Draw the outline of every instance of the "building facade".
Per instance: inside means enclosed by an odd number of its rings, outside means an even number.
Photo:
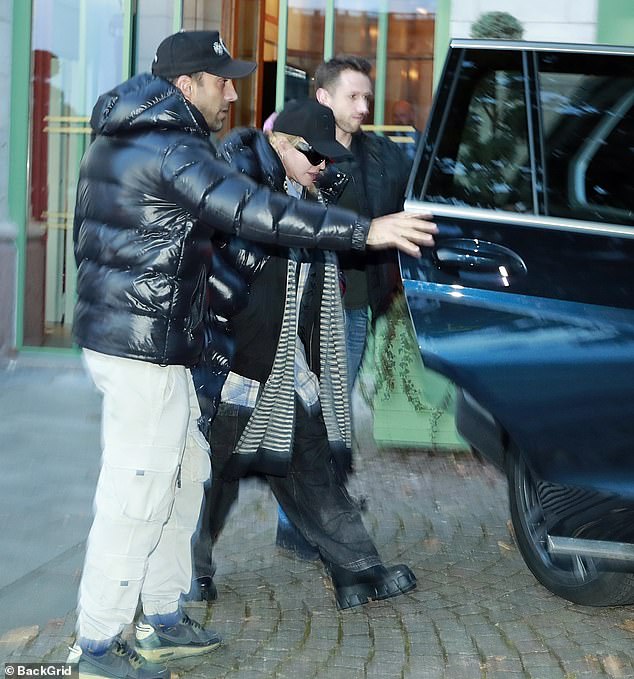
[[[179,29],[219,29],[234,56],[258,61],[256,75],[238,83],[240,99],[232,111],[231,125],[261,125],[268,115],[287,99],[312,95],[311,78],[318,63],[339,52],[362,55],[372,62],[376,93],[370,123],[380,127],[397,122],[391,113],[396,102],[406,100],[414,107],[416,128],[423,128],[431,102],[434,78],[439,74],[449,37],[468,37],[472,23],[483,12],[502,9],[514,15],[525,27],[525,40],[628,43],[634,33],[634,9],[630,0],[534,0],[530,4],[514,0],[55,0],[4,0],[0,5],[0,83],[9,94],[0,105],[0,357],[23,351],[73,351],[71,333],[75,288],[75,272],[72,249],[72,218],[79,161],[90,139],[89,115],[97,95],[135,73],[148,70],[159,40]]]

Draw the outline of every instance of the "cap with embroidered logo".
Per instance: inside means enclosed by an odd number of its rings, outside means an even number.
[[[160,43],[152,64],[152,73],[169,79],[182,75],[190,75],[196,72],[204,71],[223,78],[234,79],[242,78],[251,74],[256,68],[256,62],[233,59],[229,53],[222,39],[217,31],[187,31],[183,30],[167,37]]]

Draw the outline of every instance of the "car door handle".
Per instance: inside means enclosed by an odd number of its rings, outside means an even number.
[[[504,276],[523,275],[527,274],[527,268],[522,258],[511,250],[501,245],[478,239],[455,238],[443,240],[432,250],[432,257],[437,267],[448,272],[491,273],[498,273]]]

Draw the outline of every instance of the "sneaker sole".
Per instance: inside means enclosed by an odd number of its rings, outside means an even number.
[[[146,649],[136,644],[135,650],[148,661],[158,663],[170,660],[190,657],[208,653],[214,651],[222,645],[221,641],[205,646],[193,647],[162,647],[154,649]]]

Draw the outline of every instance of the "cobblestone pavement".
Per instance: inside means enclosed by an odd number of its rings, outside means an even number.
[[[222,648],[208,656],[181,661],[173,667],[178,676],[191,678],[288,679],[302,678],[337,679],[493,679],[497,678],[570,679],[609,677],[634,677],[634,607],[599,609],[579,607],[550,594],[537,583],[518,554],[509,530],[505,480],[497,471],[467,454],[429,453],[418,450],[377,450],[366,439],[357,455],[358,469],[351,484],[352,494],[368,496],[366,522],[386,562],[406,562],[418,574],[418,588],[413,593],[383,602],[376,602],[352,611],[337,612],[330,584],[319,563],[292,560],[274,548],[276,509],[268,488],[254,480],[244,484],[239,502],[217,547],[219,600],[209,607],[191,606],[192,616],[220,631],[226,640]],[[8,630],[0,639],[0,661],[63,661],[73,633],[74,612],[60,609],[58,616],[43,624]]]

